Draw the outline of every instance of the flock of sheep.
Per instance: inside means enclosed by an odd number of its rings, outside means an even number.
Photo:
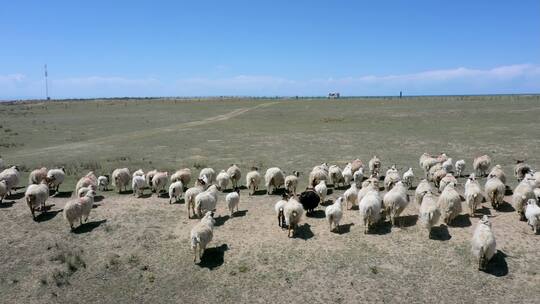
[[[401,214],[410,202],[408,191],[412,188],[415,177],[412,167],[401,174],[394,164],[382,175],[382,161],[375,155],[364,169],[363,161],[357,159],[347,164],[343,170],[337,166],[324,163],[313,168],[308,177],[308,186],[305,191],[297,193],[300,172],[294,171],[287,177],[279,167],[268,168],[264,176],[265,185],[268,195],[283,188],[282,198],[274,205],[279,227],[287,229],[289,237],[293,236],[305,211],[308,216],[322,203],[326,202],[329,187],[345,186],[349,188],[324,210],[330,231],[339,230],[344,210],[357,208],[366,233],[388,217],[392,225],[401,225]],[[201,219],[191,230],[191,246],[194,252],[194,262],[201,258],[206,247],[212,240],[215,221],[214,214],[218,201],[218,192],[230,187],[234,190],[226,195],[225,200],[231,216],[237,211],[240,200],[239,186],[242,175],[240,168],[235,164],[217,173],[211,168],[202,168],[192,188],[186,188],[192,179],[191,168],[180,169],[169,177],[169,173],[153,170],[146,173],[140,169],[131,174],[128,168],[115,169],[111,175],[96,176],[92,171],[78,180],[74,193],[76,198],[68,202],[63,209],[63,216],[73,230],[77,223],[81,225],[88,220],[97,190],[107,191],[110,183],[120,192],[131,186],[134,196],[141,197],[147,188],[159,195],[166,191],[168,183],[169,203],[177,202],[183,195],[189,218],[196,217]],[[450,225],[461,212],[461,195],[456,188],[458,184],[457,178],[464,176],[466,163],[463,159],[455,162],[445,154],[431,155],[423,153],[418,161],[425,175],[415,188],[414,199],[418,207],[419,224],[426,228],[428,237],[432,237],[431,229],[441,221]],[[473,172],[468,176],[463,193],[470,216],[474,216],[485,199],[495,209],[501,208],[506,190],[506,175],[500,165],[491,166],[491,157],[484,155],[474,159]],[[536,234],[540,226],[540,174],[522,161],[517,161],[513,174],[519,182],[512,195],[512,204],[521,220],[526,220]],[[39,168],[30,173],[25,198],[34,220],[36,211],[47,212],[46,203],[51,190],[57,193],[66,176],[63,168],[53,169]],[[488,262],[496,253],[496,242],[488,216],[483,215],[472,235],[472,253],[478,260],[479,269],[485,269]],[[4,169],[4,161],[0,160],[0,192],[0,203],[20,183],[20,173],[17,165]],[[257,192],[263,178],[255,166],[246,175],[246,186],[250,196]],[[487,177],[484,187],[479,183],[479,177]]]

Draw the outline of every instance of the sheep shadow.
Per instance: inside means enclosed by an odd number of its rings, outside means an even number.
[[[104,196],[100,195],[96,195],[94,198],[94,202],[101,202],[104,198]]]
[[[79,226],[74,229],[73,230],[72,232],[76,234],[81,234],[90,232],[99,227],[99,226],[107,221],[108,220],[104,219],[103,220],[88,222],[84,223],[84,224]]]
[[[515,210],[515,209],[511,204],[506,201],[503,201],[496,210],[499,212],[503,212],[507,213],[510,212],[514,212]]]
[[[284,194],[285,192],[286,194],[286,189],[284,188],[280,188],[278,189],[274,189],[272,193],[269,194],[272,195],[278,195],[280,196]]]
[[[50,210],[44,212],[39,213],[35,218],[35,221],[39,223],[42,222],[48,221],[56,217],[58,213],[60,213],[64,210],[62,209],[58,210],[50,211]],[[45,209],[47,210],[47,208],[50,209],[53,205],[49,206],[51,207],[47,206]]]
[[[62,192],[58,191],[60,192],[56,192],[52,195],[55,197],[62,198],[68,198],[72,196],[73,192],[74,191],[64,191]]]
[[[137,198],[150,198],[152,195],[152,193],[143,193],[142,195]]]
[[[246,216],[246,215],[248,211],[249,210],[239,210],[233,213],[234,218],[235,217],[242,217]]]
[[[505,196],[509,196],[513,195],[513,191],[510,187],[506,186],[505,191]]]
[[[340,235],[342,235],[350,232],[351,228],[354,224],[355,223],[348,223],[350,224],[346,224],[340,225],[338,230],[334,230],[334,233],[336,233]]]
[[[181,197],[183,198],[181,198],[177,200],[173,200],[172,203],[173,204],[185,204],[185,198]]]
[[[327,189],[327,195],[329,195],[333,194],[334,190],[332,189]]]
[[[447,226],[441,224],[440,226],[431,228],[431,233],[429,237],[430,239],[435,240],[443,241],[447,241],[451,239],[451,235],[449,233]]]
[[[350,209],[347,210],[353,210],[358,211],[359,210],[359,206],[357,205],[354,205],[353,207],[352,205]]]
[[[312,232],[311,227],[308,223],[304,223],[304,225],[296,227],[298,228],[296,229],[293,237],[295,238],[299,238],[305,240],[307,240],[313,237],[314,237],[314,233]]]
[[[325,212],[326,211],[318,209],[320,210],[314,210],[314,211],[310,213],[306,213],[306,217],[315,218],[325,218]]]
[[[338,187],[334,186],[335,191],[336,190],[345,190],[349,189],[350,186],[344,185],[340,185],[342,186],[336,186]]]
[[[329,200],[324,201],[326,202],[321,202],[320,205],[325,207],[333,204],[333,200],[329,199]]]
[[[451,224],[452,227],[458,227],[462,228],[469,227],[473,224],[471,222],[468,214],[459,214],[459,215],[455,217]]]
[[[488,263],[487,266],[486,270],[484,272],[492,275],[498,277],[506,276],[508,273],[508,266],[506,260],[507,255],[503,252],[501,250],[497,250],[497,252]]]
[[[129,194],[133,194],[133,190],[123,190],[125,191],[121,191],[117,194],[124,195]]]
[[[256,190],[253,194],[254,196],[258,196],[267,194],[267,190],[263,190],[265,189],[261,190]]]
[[[230,193],[234,191],[234,189],[230,188],[229,189],[225,189],[221,192],[226,193]]]
[[[247,190],[247,187],[243,185],[237,187],[241,190]]]
[[[12,207],[16,202],[14,201],[9,202],[7,201],[2,201],[0,204],[0,209],[3,209]]]
[[[379,189],[380,193],[381,192],[385,191],[385,187],[384,186],[380,186]]]
[[[207,269],[212,270],[224,264],[224,256],[225,252],[229,249],[227,244],[223,244],[218,247],[208,248],[204,251],[203,255],[200,261],[197,265],[202,268],[209,268]]]
[[[220,216],[213,219],[215,219],[215,226],[221,226],[225,224],[225,222],[227,222],[230,218],[229,214],[224,216]]]
[[[412,186],[408,189],[414,191],[417,189],[417,186]]]
[[[402,228],[412,227],[412,226],[416,225],[418,219],[418,215],[405,215],[407,216],[402,216],[398,219],[396,219],[396,223]]]
[[[12,193],[12,194],[5,197],[7,199],[13,200],[17,200],[23,198],[25,196],[25,192],[20,192],[16,193]]]
[[[380,235],[384,235],[390,233],[391,231],[392,226],[390,221],[382,221],[370,229],[369,228],[368,233],[370,233]]]
[[[484,215],[491,215],[491,210],[488,208],[484,206],[483,205],[481,209],[477,209],[476,208],[474,217],[479,218],[480,218]]]

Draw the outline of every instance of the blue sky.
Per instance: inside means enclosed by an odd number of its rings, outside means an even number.
[[[50,96],[57,98],[79,97],[152,96],[279,95],[323,95],[331,91],[338,91],[345,95],[396,95],[401,90],[410,95],[451,94],[540,93],[540,1],[330,1],[28,1],[2,1],[0,12],[0,99],[44,97],[43,63],[49,64]]]

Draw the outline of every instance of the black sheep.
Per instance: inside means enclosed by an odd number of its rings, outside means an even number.
[[[307,212],[306,214],[311,214],[314,210],[318,206],[320,202],[320,198],[316,191],[312,188],[307,188],[306,191],[302,192],[299,197],[299,201]]]

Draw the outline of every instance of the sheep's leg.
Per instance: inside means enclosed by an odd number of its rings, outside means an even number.
[[[291,237],[292,225],[289,225],[288,228],[288,237],[290,238]]]
[[[196,263],[197,259],[197,244],[194,249],[193,247],[194,257],[194,263]]]

